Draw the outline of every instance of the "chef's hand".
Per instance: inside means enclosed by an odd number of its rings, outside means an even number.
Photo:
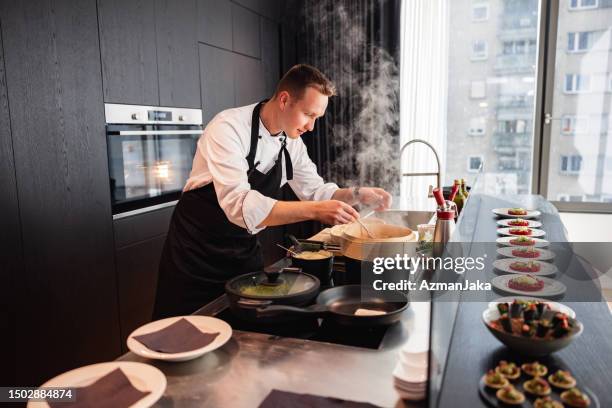
[[[315,205],[315,211],[314,218],[324,224],[330,225],[345,224],[354,222],[356,218],[359,218],[359,213],[349,205],[339,200],[328,200],[324,201],[313,202]]]
[[[360,187],[356,195],[356,199],[358,199],[358,202],[367,206],[372,207],[377,211],[381,211],[390,208],[392,200],[392,196],[382,188],[370,187]]]

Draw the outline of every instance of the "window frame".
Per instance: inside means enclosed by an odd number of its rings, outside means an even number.
[[[472,6],[472,12],[471,16],[472,18],[472,22],[477,22],[475,23],[487,21],[489,20],[490,12],[490,6],[488,2],[480,2],[478,3],[473,3]],[[474,17],[474,10],[477,8],[483,8],[486,10],[485,15],[485,17],[479,19]]]
[[[484,61],[488,59],[488,41],[486,40],[475,40],[471,42],[471,49],[470,60],[473,61]],[[481,55],[475,54],[474,49],[475,44],[479,42],[482,42],[484,45],[484,50],[483,55]]]
[[[572,11],[589,10],[595,9],[599,7],[599,0],[594,0],[596,4],[592,5],[584,6],[583,3],[584,0],[576,0],[576,7],[572,7],[572,0],[568,0],[568,10]]]
[[[467,158],[467,166],[466,171],[469,173],[478,173],[481,167],[484,160],[484,156],[482,155],[468,155]],[[473,169],[471,166],[471,159],[473,158],[479,158],[480,162],[480,164],[477,168]]]

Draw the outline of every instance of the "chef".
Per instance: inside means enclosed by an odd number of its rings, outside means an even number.
[[[224,282],[238,275],[263,269],[263,260],[256,234],[265,228],[308,220],[316,220],[329,225],[352,223],[359,215],[352,206],[359,203],[376,206],[378,210],[389,208],[392,196],[381,188],[365,187],[339,188],[335,183],[327,183],[319,176],[300,136],[306,132],[312,131],[316,120],[324,115],[330,97],[335,94],[334,85],[318,69],[302,63],[291,68],[278,83],[275,93],[269,100],[246,106],[225,110],[216,115],[206,127],[198,142],[191,173],[173,214],[160,262],[154,318],[189,314],[224,293]],[[279,201],[281,188],[287,182],[301,201]]]

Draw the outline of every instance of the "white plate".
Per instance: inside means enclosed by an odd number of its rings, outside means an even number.
[[[526,248],[527,247],[515,246],[513,247],[503,247],[497,249],[497,253],[503,256],[529,261],[530,260],[548,261],[554,259],[555,255],[553,251],[548,250],[539,248],[535,249],[539,252],[539,256],[534,258],[529,258],[513,255],[512,251],[522,248]]]
[[[197,358],[224,345],[232,337],[232,330],[231,326],[222,320],[212,317],[191,315],[193,316],[181,316],[173,317],[151,322],[137,329],[130,334],[127,340],[127,345],[130,350],[141,357],[169,361],[185,361]],[[185,319],[203,332],[212,333],[218,332],[220,333],[211,343],[204,347],[190,351],[178,353],[164,353],[152,350],[143,345],[132,337],[145,334],[160,330],[183,318]]]
[[[497,310],[497,304],[502,303],[512,303],[515,299],[518,300],[530,301],[535,302],[535,301],[544,302],[550,306],[551,310],[560,312],[564,313],[570,317],[575,319],[576,315],[575,311],[569,307],[563,304],[556,302],[551,301],[541,298],[526,296],[511,296],[509,297],[502,297],[490,302],[488,305],[490,310],[491,309]]]
[[[540,216],[541,212],[537,210],[527,210],[527,214],[525,215],[514,215],[508,214],[508,210],[511,208],[497,208],[492,210],[493,213],[499,216],[509,218],[536,218]]]
[[[537,272],[521,272],[510,269],[510,264],[518,260],[517,258],[508,258],[506,259],[498,259],[493,262],[493,266],[498,270],[502,272],[511,274],[530,275],[540,275],[538,276],[554,275],[558,271],[556,266],[552,264],[545,262],[533,261],[540,264],[540,270]]]
[[[510,243],[510,239],[511,240],[517,237],[515,236],[505,236],[497,238],[496,242],[501,245],[515,247],[524,247],[526,246],[520,245],[518,245]],[[528,237],[532,239],[535,241],[534,247],[542,248],[545,247],[549,246],[549,241],[545,240],[546,239],[537,238],[530,236]]]
[[[501,219],[503,220],[498,220],[497,223],[499,226],[506,227],[516,227],[508,223],[512,221],[512,219]],[[542,226],[542,223],[538,221],[526,220],[529,224],[528,227],[533,228],[538,228]]]
[[[129,408],[143,408],[152,406],[155,402],[159,400],[165,391],[167,383],[165,375],[158,369],[150,365],[136,362],[107,362],[82,367],[63,373],[44,383],[41,387],[58,387],[62,388],[75,387],[84,387],[90,384],[114,370],[120,368],[130,381],[133,386],[141,391],[149,391],[150,393],[135,403]],[[50,407],[46,402],[28,402],[27,408],[44,407]]]
[[[524,276],[524,274],[510,274],[508,275],[504,275],[498,276],[492,279],[491,284],[498,289],[508,293],[512,293],[522,295],[532,296],[549,297],[561,295],[566,292],[566,286],[562,283],[550,278],[539,276],[537,278],[545,282],[543,289],[536,291],[523,291],[510,288],[507,285],[509,280],[515,277]]]
[[[546,233],[545,231],[538,229],[531,228],[531,235],[520,235],[512,234],[509,232],[511,228],[498,228],[497,233],[503,235],[517,237],[523,236],[532,237],[541,237],[545,235]],[[511,227],[514,228],[519,228],[517,227]]]

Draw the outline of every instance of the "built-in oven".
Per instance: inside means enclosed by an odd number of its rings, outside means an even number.
[[[202,112],[198,109],[176,108],[114,104],[105,104],[107,147],[113,218],[120,218],[137,213],[175,204],[190,173],[197,142],[202,132]]]

